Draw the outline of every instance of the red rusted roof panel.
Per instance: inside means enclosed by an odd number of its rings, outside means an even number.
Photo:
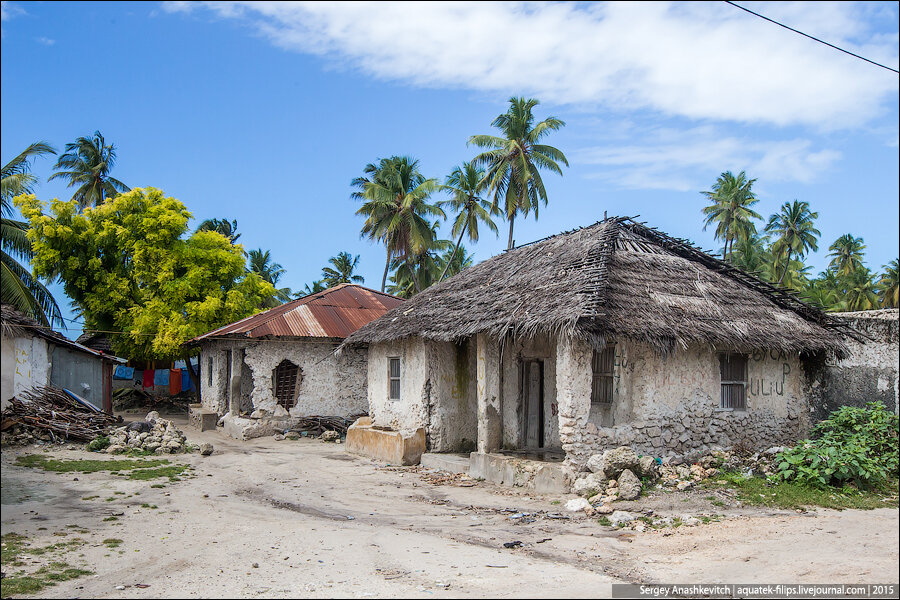
[[[402,303],[402,299],[353,284],[343,284],[333,288],[293,301],[225,326],[193,339],[190,343],[223,336],[241,335],[252,338],[268,336],[345,338],[361,327]]]

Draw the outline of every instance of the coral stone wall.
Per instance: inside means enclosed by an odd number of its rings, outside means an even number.
[[[865,335],[862,341],[845,339],[849,352],[843,361],[830,357],[821,374],[821,390],[813,408],[813,419],[817,421],[826,418],[828,413],[844,405],[863,406],[870,401],[880,401],[897,415],[899,390],[898,375],[900,371],[900,345],[898,341],[898,309],[837,314],[837,316]]]
[[[260,408],[274,413],[275,406],[273,370],[285,359],[299,366],[299,377],[294,405],[290,410],[291,416],[326,415],[348,416],[368,412],[366,393],[366,350],[347,350],[338,355],[332,353],[337,344],[330,342],[277,341],[242,342],[219,341],[203,344],[200,363],[201,395],[204,407],[222,414],[228,410],[227,349],[243,355],[240,371],[241,410],[249,412]],[[212,360],[212,385],[210,386],[210,360]]]
[[[738,444],[759,449],[793,442],[806,434],[808,428],[807,385],[799,357],[774,351],[749,353],[746,410],[720,410],[720,382],[718,353],[708,348],[692,347],[663,357],[641,344],[624,342],[617,345],[614,401],[611,407],[592,406],[590,402],[592,348],[580,341],[561,338],[557,345],[557,387],[562,445],[567,454],[567,462],[582,468],[590,456],[609,448],[627,444],[640,453],[654,456],[699,453],[713,447],[726,447]],[[612,426],[604,426],[604,412],[613,414]]]

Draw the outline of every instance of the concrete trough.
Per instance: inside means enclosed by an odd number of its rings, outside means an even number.
[[[538,494],[564,494],[569,492],[569,480],[561,463],[525,459],[493,453],[472,452],[469,461],[469,476],[476,479],[480,479],[500,485],[521,487]]]
[[[415,465],[419,463],[425,449],[425,432],[423,427],[411,432],[402,432],[374,426],[370,417],[361,417],[352,425],[348,429],[346,439],[346,450],[351,453],[378,459],[394,465]]]

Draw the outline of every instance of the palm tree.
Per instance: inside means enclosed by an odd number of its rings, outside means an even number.
[[[847,276],[846,305],[846,310],[855,311],[871,310],[878,307],[879,303],[878,298],[878,290],[869,269],[862,267],[855,270]]]
[[[828,256],[832,258],[829,264],[829,268],[841,275],[849,275],[856,271],[864,268],[863,263],[863,252],[866,247],[862,238],[856,238],[848,233],[838,238],[829,248],[830,252]]]
[[[409,298],[436,283],[440,274],[444,271],[453,248],[453,243],[448,240],[435,239],[430,248],[416,254],[411,260],[397,259],[392,262],[393,274],[391,278],[391,284],[388,288],[389,293],[405,298]],[[455,263],[464,258],[464,252],[452,260]],[[432,228],[436,237],[439,222],[435,222]]]
[[[771,254],[768,249],[769,241],[768,236],[762,236],[756,233],[745,236],[740,236],[732,242],[730,257],[731,264],[757,276],[766,281],[771,281],[771,272],[770,268],[772,260]]]
[[[298,299],[316,293],[326,290],[327,288],[322,281],[315,281],[311,284],[306,284],[304,289],[297,292],[293,293],[293,298]]]
[[[445,269],[437,280],[438,283],[444,279],[464,236],[468,234],[468,240],[474,243],[479,239],[478,222],[482,222],[497,235],[498,230],[490,215],[500,214],[499,209],[493,206],[491,202],[481,198],[479,194],[484,186],[484,171],[476,167],[473,162],[467,162],[460,167],[456,167],[446,179],[444,188],[452,193],[451,199],[437,202],[438,207],[449,206],[453,211],[458,213],[451,231],[451,235],[458,236],[456,243],[447,260]]]
[[[710,191],[700,192],[712,202],[709,206],[703,208],[702,213],[707,216],[703,229],[714,223],[716,224],[715,238],[724,240],[723,260],[728,260],[731,247],[736,239],[756,234],[756,227],[752,220],[763,218],[751,208],[758,200],[752,190],[752,186],[757,179],[748,179],[743,171],[736,177],[730,170],[720,175]]]
[[[33,257],[32,246],[26,235],[28,224],[11,218],[13,214],[12,199],[20,194],[33,193],[33,186],[38,180],[31,172],[31,159],[43,155],[56,153],[52,147],[44,142],[35,142],[2,167],[2,189],[0,211],[0,275],[0,300],[48,327],[55,325],[65,327],[60,308],[49,290],[26,268],[19,261],[30,261]]]
[[[248,271],[255,273],[261,278],[271,284],[275,287],[274,306],[287,301],[291,299],[291,291],[289,287],[281,288],[277,287],[278,282],[285,272],[285,269],[278,263],[272,262],[269,250],[263,251],[262,248],[248,251]]]
[[[778,214],[771,215],[765,229],[768,232],[778,236],[773,245],[774,254],[779,257],[786,252],[786,259],[783,271],[777,283],[782,283],[790,265],[792,254],[802,259],[809,250],[817,251],[817,238],[822,234],[814,226],[814,221],[818,216],[818,212],[811,212],[808,203],[795,200],[791,203],[785,203]]]
[[[323,277],[322,282],[327,288],[346,283],[364,283],[364,279],[361,275],[354,274],[360,258],[359,255],[353,257],[349,252],[340,252],[338,255],[329,259],[332,267],[324,267],[322,271]]]
[[[68,187],[78,186],[72,198],[78,202],[79,207],[98,206],[107,198],[114,197],[120,193],[130,191],[129,187],[122,182],[110,176],[109,173],[116,161],[116,153],[115,146],[111,144],[107,145],[101,133],[97,130],[92,138],[79,137],[75,142],[66,145],[64,154],[60,156],[54,168],[58,171],[52,175],[49,180],[60,178],[68,181]]]
[[[234,245],[241,234],[237,233],[237,221],[233,220],[212,218],[213,219],[206,219],[199,224],[196,230],[197,232],[204,231],[214,231],[222,235]]]
[[[881,296],[880,305],[884,308],[897,308],[900,304],[900,279],[898,263],[898,259],[894,259],[884,267],[885,271],[878,282],[877,286]]]
[[[507,112],[498,116],[491,124],[502,132],[503,137],[488,135],[471,136],[468,143],[488,150],[475,157],[473,161],[477,166],[487,166],[486,179],[489,194],[493,195],[493,205],[495,210],[499,209],[502,198],[504,212],[509,224],[508,250],[514,246],[513,233],[515,216],[520,213],[526,217],[531,210],[537,219],[540,200],[546,206],[549,201],[539,169],[548,169],[561,175],[560,162],[568,166],[568,161],[562,152],[555,147],[539,143],[544,136],[563,127],[565,122],[555,117],[549,117],[535,125],[532,109],[539,104],[538,100],[513,97]]]
[[[440,187],[435,178],[426,179],[419,171],[418,161],[409,157],[395,156],[387,159],[381,159],[377,167],[372,164],[367,165],[364,171],[369,177],[355,178],[351,184],[359,189],[351,196],[364,201],[363,206],[358,209],[356,214],[367,217],[360,235],[386,244],[387,257],[382,286],[384,292],[392,260],[399,259],[411,263],[417,255],[431,247],[435,239],[429,216],[447,217],[440,208],[427,202],[430,196]]]

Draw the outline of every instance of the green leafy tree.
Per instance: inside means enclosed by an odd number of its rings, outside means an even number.
[[[72,199],[76,201],[80,208],[99,206],[108,198],[112,198],[120,193],[129,191],[130,187],[108,174],[115,165],[117,155],[114,145],[106,143],[101,133],[97,130],[91,138],[80,137],[74,142],[66,145],[64,154],[60,156],[55,166],[56,171],[49,179],[63,179],[68,181],[68,187],[77,187]]]
[[[31,159],[55,152],[54,148],[44,142],[35,142],[2,167],[2,207],[0,211],[0,274],[0,300],[45,326],[65,326],[61,311],[53,295],[20,261],[31,261],[33,257],[32,246],[26,235],[27,223],[13,219],[12,199],[17,195],[32,193],[37,179],[31,172]]]
[[[213,219],[206,219],[199,224],[196,230],[197,232],[204,231],[214,231],[222,235],[226,238],[233,244],[239,239],[241,234],[237,233],[237,221],[233,220],[212,218]]]
[[[275,295],[264,305],[268,308],[274,307],[291,299],[291,291],[289,287],[279,288],[277,286],[279,281],[286,271],[280,264],[272,261],[269,250],[262,251],[262,248],[248,251],[248,262],[247,267],[249,271],[258,274],[260,278],[269,283],[275,288]]]
[[[474,164],[486,167],[487,194],[492,195],[495,210],[501,207],[509,224],[508,250],[514,246],[514,223],[516,215],[520,214],[524,217],[533,211],[536,219],[541,201],[546,206],[548,202],[548,196],[539,169],[546,169],[562,175],[559,163],[569,166],[564,154],[559,149],[539,142],[547,135],[563,127],[565,122],[555,117],[549,117],[538,123],[534,123],[533,108],[540,104],[538,100],[512,97],[507,112],[498,116],[490,125],[500,130],[503,136],[479,135],[470,137],[469,144],[488,149],[474,158]]]
[[[880,297],[880,306],[883,308],[896,308],[900,307],[900,275],[898,275],[898,259],[894,259],[884,267],[886,271],[881,276],[878,282],[877,286]]]
[[[322,271],[323,278],[322,283],[328,288],[347,283],[364,283],[364,278],[358,274],[354,274],[360,259],[359,255],[353,256],[347,252],[340,252],[338,255],[329,259],[331,267],[325,266]]]
[[[461,244],[463,236],[468,235],[469,242],[476,243],[479,238],[479,222],[481,222],[497,235],[498,229],[491,216],[500,214],[499,209],[493,206],[491,202],[480,197],[480,193],[484,187],[484,170],[479,168],[472,162],[468,162],[459,167],[455,168],[446,179],[444,189],[451,192],[451,199],[440,201],[436,204],[441,207],[448,207],[457,214],[452,227],[451,235],[457,236],[457,241],[447,260],[445,270],[436,281],[440,283],[448,273],[448,269],[454,264],[454,257]]]
[[[712,203],[701,211],[706,217],[704,230],[712,224],[716,224],[715,239],[724,240],[723,260],[729,260],[729,254],[734,241],[755,234],[756,228],[753,220],[762,218],[751,207],[759,201],[751,188],[757,179],[748,179],[745,172],[741,172],[736,176],[730,171],[726,171],[718,177],[711,190],[701,192]]]
[[[843,276],[848,276],[857,270],[864,269],[863,260],[864,251],[866,247],[862,237],[857,238],[848,233],[840,237],[830,246],[828,255],[831,259],[828,267]]]
[[[28,236],[33,245],[35,274],[58,273],[67,295],[83,309],[86,329],[119,332],[111,337],[114,349],[119,354],[138,360],[169,360],[187,355],[182,343],[196,336],[254,313],[264,300],[274,295],[274,286],[246,270],[243,250],[216,232],[198,232],[185,239],[191,214],[181,202],[154,188],[137,188],[107,200],[95,208],[80,213],[78,202],[53,200],[45,214],[46,206],[33,195],[18,196],[15,200],[29,224]]]
[[[364,202],[356,214],[366,217],[361,236],[386,244],[387,257],[382,284],[383,292],[392,261],[399,260],[411,263],[415,261],[417,256],[431,248],[436,240],[429,218],[435,216],[446,217],[442,209],[428,202],[432,194],[440,188],[436,179],[426,178],[420,173],[417,159],[395,156],[387,159],[381,159],[378,165],[368,164],[364,170],[366,176],[354,179],[352,184],[358,190],[351,196]],[[414,285],[418,286],[418,281],[413,279]]]
[[[440,275],[444,271],[453,249],[453,243],[448,240],[436,239],[430,248],[415,255],[412,260],[395,260],[392,264],[393,272],[387,292],[403,298],[409,298],[436,283]],[[433,225],[436,232],[438,223]],[[464,256],[464,251],[460,258]]]
[[[778,214],[772,214],[765,228],[766,232],[777,236],[773,245],[773,255],[778,259],[785,257],[782,271],[777,283],[782,284],[788,272],[791,262],[792,255],[802,259],[809,250],[817,251],[817,238],[822,234],[814,226],[814,222],[819,213],[810,211],[808,203],[795,200],[791,203],[785,203]]]

